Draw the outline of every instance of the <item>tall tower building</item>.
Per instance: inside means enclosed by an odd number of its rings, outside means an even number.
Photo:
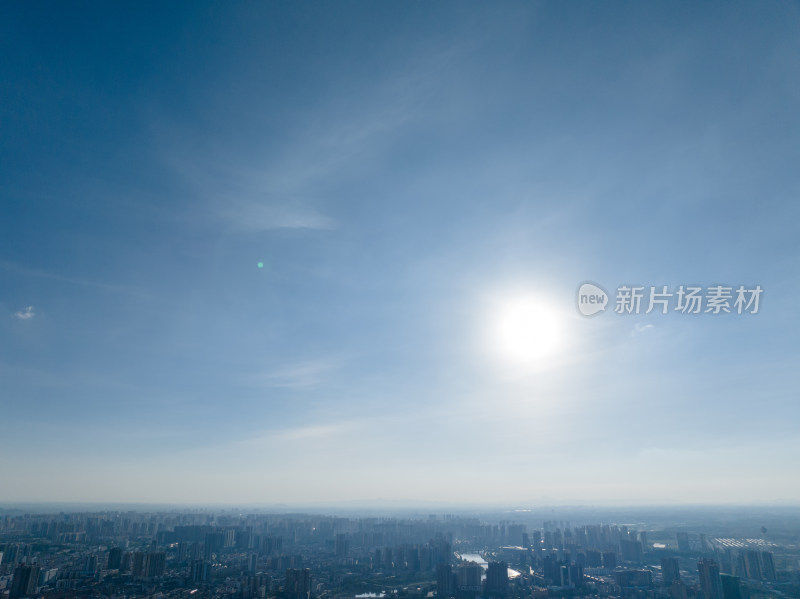
[[[502,595],[508,592],[508,567],[506,562],[489,562],[487,571],[486,582],[486,593],[490,595]]]
[[[723,594],[724,599],[743,599],[741,589],[740,580],[738,577],[724,574],[720,575]]]
[[[163,576],[165,572],[166,556],[165,552],[148,552],[145,557],[143,570],[146,577],[150,578]]]
[[[335,539],[335,554],[339,557],[343,557],[347,555],[349,551],[349,540],[347,534],[343,533],[337,533]]]
[[[766,580],[773,581],[777,580],[777,576],[772,553],[767,551],[761,551],[761,573]]]
[[[479,563],[472,562],[467,562],[459,564],[457,571],[458,590],[470,592],[479,592],[481,589],[481,579],[482,569]]]
[[[133,553],[132,565],[131,569],[133,576],[137,577],[141,577],[145,576],[145,566],[144,553],[139,551]]]
[[[663,557],[661,560],[661,564],[664,586],[670,587],[673,581],[680,580],[679,558],[675,557]]]
[[[697,565],[701,587],[704,593],[706,599],[724,599],[722,588],[722,584],[720,576],[719,567],[716,561],[704,558],[699,560]]]
[[[9,595],[10,599],[15,599],[35,594],[38,585],[39,571],[40,569],[38,565],[32,565],[20,564],[14,571]]]
[[[107,565],[107,569],[112,570],[116,570],[120,569],[121,564],[122,560],[122,549],[119,547],[114,547],[110,549],[108,559]]]
[[[436,569],[437,571],[437,595],[440,599],[452,596],[456,591],[456,587],[457,581],[451,565],[449,564],[439,564]]]
[[[542,547],[542,535],[540,531],[534,531],[533,535],[533,539],[532,548],[536,557],[540,554]]]
[[[211,571],[211,565],[199,559],[196,559],[192,561],[190,568],[190,578],[191,582],[205,582],[210,579]]]
[[[759,552],[754,550],[747,550],[744,555],[746,576],[751,579],[758,580],[762,580],[761,562]]]
[[[669,590],[670,596],[671,599],[688,599],[688,592],[686,584],[682,581],[678,580],[672,583]]]
[[[310,569],[290,569],[286,569],[286,580],[284,590],[286,596],[292,599],[309,599],[311,590],[311,576]]]

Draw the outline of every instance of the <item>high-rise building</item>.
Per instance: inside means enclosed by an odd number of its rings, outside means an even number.
[[[51,568],[46,570],[42,569],[39,575],[39,586],[44,586],[56,580],[58,573],[58,568]]]
[[[724,574],[720,574],[720,577],[723,594],[723,599],[743,599],[741,589],[740,580],[738,577]]]
[[[225,548],[234,547],[236,544],[236,535],[237,531],[233,528],[229,528],[224,531],[224,536],[223,547]]]
[[[487,570],[486,581],[486,593],[490,595],[504,595],[508,590],[508,567],[506,562],[489,562]]]
[[[226,536],[224,532],[210,532],[205,534],[204,547],[204,557],[206,561],[211,561],[215,555],[219,554],[225,546]]]
[[[661,564],[664,586],[668,587],[671,586],[673,581],[680,580],[680,576],[679,559],[676,557],[663,557],[661,560]]]
[[[617,584],[622,587],[648,587],[652,585],[652,573],[648,570],[619,570],[614,573],[614,577]]]
[[[686,585],[682,580],[677,580],[672,582],[669,590],[671,599],[688,599],[688,590]]]
[[[205,582],[209,580],[211,576],[211,568],[210,564],[199,559],[196,559],[192,561],[190,568],[190,580],[195,583],[200,582]]]
[[[678,532],[676,536],[677,537],[678,549],[681,552],[690,552],[690,547],[688,533],[684,532]]]
[[[755,550],[749,550],[744,553],[745,570],[747,578],[758,580],[762,579],[761,562],[759,552]]]
[[[597,550],[590,549],[585,552],[585,566],[592,568],[598,568],[602,567],[602,553]]]
[[[93,554],[86,557],[84,567],[84,571],[89,572],[97,572],[97,556]]]
[[[349,551],[349,540],[347,535],[343,533],[337,533],[335,539],[335,552],[336,556],[341,557],[346,556]]]
[[[700,580],[700,584],[706,599],[724,599],[718,563],[711,559],[704,559],[698,561],[697,566]]]
[[[638,541],[627,539],[622,539],[620,542],[620,548],[623,561],[639,564],[643,562],[643,557],[642,544]]]
[[[553,555],[546,555],[542,561],[542,571],[543,577],[548,584],[559,586],[561,585],[561,566],[566,564],[562,561],[557,559],[557,557]]]
[[[553,532],[545,529],[544,536],[544,549],[549,551],[555,547],[553,539]]]
[[[511,545],[518,546],[523,545],[523,534],[525,534],[525,525],[519,524],[510,524],[507,528],[507,543]]]
[[[480,564],[473,562],[465,562],[458,565],[457,578],[458,588],[460,591],[475,592],[480,592],[481,588],[481,582],[482,568]]]
[[[241,550],[248,550],[254,548],[254,537],[252,527],[248,527],[248,528],[244,530],[240,530],[236,531],[236,547]]]
[[[534,553],[538,555],[541,551],[542,547],[542,535],[540,531],[534,531],[533,535],[533,539],[532,548]]]
[[[452,567],[450,564],[439,564],[436,569],[437,573],[437,595],[440,599],[443,598],[449,597],[455,594],[457,585],[456,577]]]
[[[568,566],[568,584],[571,586],[577,586],[579,587],[583,585],[583,576],[584,578],[583,566],[576,564],[572,564]]]
[[[773,581],[777,580],[777,575],[774,563],[773,554],[767,551],[761,551],[761,573],[766,580]]]
[[[718,554],[720,563],[720,569],[721,573],[732,574],[734,573],[734,567],[733,553],[731,548],[727,547],[724,551]]]
[[[131,571],[134,577],[142,577],[145,575],[144,562],[144,553],[139,551],[133,553]]]
[[[10,599],[15,599],[35,594],[37,588],[39,576],[39,566],[34,564],[29,565],[25,564],[20,564],[14,571],[9,595]]]
[[[736,557],[733,561],[733,567],[732,574],[741,577],[747,577],[746,567],[744,554],[743,552],[739,552]]]
[[[166,558],[165,552],[148,552],[145,556],[143,568],[144,576],[150,578],[163,576],[165,572]]]
[[[122,560],[122,549],[119,547],[114,547],[110,549],[108,559],[107,565],[107,569],[112,570],[116,570],[120,569],[121,564]]]
[[[286,579],[284,589],[285,596],[292,599],[309,599],[311,590],[311,576],[310,569],[293,569],[291,568],[286,570]]]
[[[131,572],[133,563],[133,554],[130,552],[124,552],[122,558],[120,566],[120,572]]]

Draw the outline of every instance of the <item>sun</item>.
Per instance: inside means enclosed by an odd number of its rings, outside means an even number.
[[[542,298],[532,294],[519,294],[497,300],[491,310],[490,337],[489,343],[492,353],[504,363],[510,366],[532,368],[540,366],[549,358],[553,356],[561,349],[563,341],[563,328],[561,314]]]

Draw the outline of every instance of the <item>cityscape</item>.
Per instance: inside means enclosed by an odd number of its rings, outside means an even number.
[[[625,514],[623,510],[553,509],[520,509],[478,514],[330,515],[306,513],[282,514],[210,507],[167,511],[80,511],[52,513],[7,509],[0,511],[0,596],[10,599],[93,597],[125,598],[336,599],[526,598],[547,597],[601,598],[734,599],[800,596],[800,512],[796,509],[757,510],[744,508],[721,510],[725,517],[709,517],[710,510],[640,510]],[[609,523],[624,515],[650,520],[633,524]],[[585,524],[561,519],[567,517],[597,521]],[[783,527],[773,532],[774,523]]]
[[[568,0],[7,0],[0,2],[0,599],[800,599],[800,0]]]

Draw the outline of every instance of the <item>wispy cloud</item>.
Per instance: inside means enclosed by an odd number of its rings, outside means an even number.
[[[33,318],[36,314],[33,310],[33,306],[28,306],[23,310],[17,311],[14,315],[17,319],[22,320],[29,320]]]
[[[646,333],[646,332],[655,328],[653,324],[647,324],[643,325],[637,322],[631,332],[631,336],[637,336]]]
[[[316,439],[328,438],[333,436],[353,432],[357,427],[356,423],[352,422],[341,422],[343,423],[322,424],[286,429],[273,435],[273,438],[281,440],[293,440]]]
[[[149,296],[138,289],[133,287],[122,285],[112,284],[76,277],[68,276],[27,267],[14,262],[4,260],[0,260],[0,268],[9,271],[18,273],[23,275],[62,282],[81,286],[88,287],[145,298]]]
[[[163,114],[153,115],[153,133],[161,159],[204,201],[206,214],[244,232],[258,232],[281,229],[331,230],[339,224],[331,191],[343,179],[360,178],[373,171],[374,164],[402,135],[405,128],[436,117],[425,106],[425,100],[452,58],[453,49],[448,46],[420,53],[411,66],[369,82],[355,102],[349,94],[349,85],[342,93],[319,103],[314,112],[316,116],[293,128],[290,135],[278,142],[268,140],[243,146],[231,141],[209,145],[203,137],[195,136],[176,118]],[[251,114],[257,123],[259,110],[246,101],[239,107],[242,114]]]
[[[285,450],[288,443],[296,442],[306,450],[311,450],[325,446],[336,438],[346,438],[361,431],[368,430],[375,427],[375,422],[363,419],[342,419],[334,421],[315,422],[302,426],[292,426],[278,427],[261,431],[249,437],[224,440],[220,443],[205,443],[202,448],[185,447],[181,453],[195,455],[197,451],[213,453],[217,458],[221,455],[240,455],[244,449],[249,453],[255,450],[268,452],[273,451]]]
[[[338,367],[341,361],[334,359],[323,359],[319,360],[297,363],[246,378],[246,384],[259,387],[278,388],[308,388],[316,386],[322,383],[330,373]]]
[[[284,228],[289,229],[305,229],[328,230],[336,227],[336,221],[312,209],[286,204],[277,204],[261,203],[253,201],[243,202],[230,202],[223,214],[233,225],[242,230],[253,232],[265,231]]]

